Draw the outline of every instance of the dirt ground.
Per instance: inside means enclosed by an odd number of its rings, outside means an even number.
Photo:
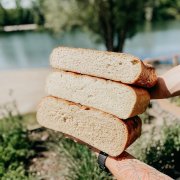
[[[38,180],[65,180],[68,173],[67,162],[66,158],[62,156],[62,154],[58,152],[58,151],[55,147],[51,148],[47,145],[43,143],[46,143],[48,140],[49,136],[49,132],[45,129],[42,131],[32,132],[32,134],[30,136],[31,139],[36,141],[37,143],[36,147],[35,149],[36,153],[35,157],[31,160],[29,168],[29,172],[33,174],[31,175],[35,175],[35,178]]]

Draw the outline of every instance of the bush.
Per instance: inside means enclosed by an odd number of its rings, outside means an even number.
[[[161,137],[159,140],[152,142],[151,146],[149,143],[145,151],[145,162],[154,167],[160,171],[171,176],[172,176],[176,175],[174,173],[175,171],[180,173],[180,164],[178,161],[180,158],[180,126],[177,124],[173,125],[164,127]]]
[[[28,132],[22,125],[21,120],[22,122],[22,117],[19,115],[13,116],[12,111],[6,107],[6,115],[1,119],[0,120],[0,179],[5,180],[15,180],[28,179],[29,177],[27,170],[28,161],[30,157],[34,155],[34,151],[32,149],[33,144],[30,140],[28,136]],[[4,110],[3,108],[3,112],[5,112]]]
[[[20,129],[15,129],[12,131],[0,134],[0,155],[1,153],[0,160],[0,177],[3,179],[27,179],[24,177],[27,177],[26,166],[28,162],[28,160],[33,154],[34,156],[34,152],[31,148],[32,144],[29,140],[27,134],[27,132],[19,128]]]
[[[140,141],[135,145],[133,154],[139,159],[160,171],[174,178],[176,178],[180,176],[180,161],[179,163],[180,155],[180,125],[177,123],[174,124],[169,126],[168,127],[165,123],[164,127],[160,129],[156,128],[151,132],[150,138],[147,139],[147,137],[143,138],[143,136],[142,136]]]

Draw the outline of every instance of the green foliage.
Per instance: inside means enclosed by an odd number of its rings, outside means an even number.
[[[148,140],[146,136],[144,139],[142,135],[142,137],[138,144],[134,147],[135,151],[133,154],[138,158],[148,164],[152,166],[162,172],[174,178],[177,178],[175,171],[180,175],[180,165],[179,161],[180,157],[180,124],[176,123],[167,127],[166,123],[163,128],[160,129],[156,128],[152,131],[149,139]]]
[[[21,127],[22,123],[21,124],[22,120],[22,117],[19,112],[17,108],[16,102],[15,101],[11,101],[13,102],[10,102],[0,106],[0,132],[7,132],[14,129],[14,128],[18,128]]]
[[[6,179],[11,180],[25,180],[29,178],[25,175],[25,171],[23,166],[18,164],[18,166],[14,171],[14,167],[13,166],[9,168],[7,172],[6,173],[4,172],[2,177],[1,180],[8,180]]]
[[[34,23],[42,26],[43,24],[44,26],[45,20],[44,13],[45,15],[44,7],[43,2],[44,4],[44,0],[32,0],[32,5],[31,12],[33,16],[33,21]]]
[[[28,8],[23,8],[21,5],[21,1],[23,0],[16,0],[16,8],[12,9],[5,9],[2,5],[2,4],[1,0],[0,1],[0,26],[13,25],[27,24],[31,24],[35,23],[39,25],[44,25],[44,15],[42,12],[43,7],[42,4],[43,1],[41,0],[31,0],[32,4],[32,6]]]
[[[60,0],[54,0],[52,1],[44,0],[43,7],[46,25],[47,27],[57,33],[61,33],[65,31],[70,30],[75,26],[76,26],[80,25],[81,21],[81,20],[77,18],[77,13],[79,9],[78,5],[76,0],[68,0],[64,1]],[[81,13],[85,14],[82,12],[81,12]]]
[[[99,36],[99,38],[103,41],[109,51],[122,51],[125,39],[126,37],[131,37],[136,33],[138,25],[144,20],[144,10],[145,0],[138,0],[138,4],[136,0],[128,0],[124,1],[114,0],[116,1],[110,0],[90,0],[86,1],[78,0],[69,0],[65,1],[59,0],[55,0],[52,2],[45,0],[44,6],[45,8],[45,16],[46,22],[48,26],[56,31],[64,31],[71,28],[76,27],[82,27]]]
[[[85,1],[81,0],[69,0],[65,1],[61,0],[53,0],[55,1],[44,0],[44,10],[45,20],[48,27],[56,32],[63,32],[78,27],[87,30],[92,33],[98,36],[98,40],[101,40],[109,51],[122,51],[124,43],[126,38],[130,38],[134,36],[138,30],[139,26],[148,19],[153,21],[160,20],[174,19],[180,17],[180,0],[160,0],[156,1],[152,0],[102,0],[89,0]],[[147,17],[150,16],[150,18]]]
[[[10,25],[29,24],[34,23],[39,25],[43,27],[47,27],[55,32],[61,33],[78,27],[84,30],[87,30],[98,37],[97,41],[98,40],[102,41],[106,45],[107,50],[112,51],[122,51],[124,44],[126,38],[130,38],[134,36],[138,30],[139,25],[141,25],[147,19],[155,21],[159,20],[176,19],[180,18],[180,0],[156,0],[158,1],[150,0],[85,0],[87,1],[81,0],[55,0],[51,1],[47,0],[31,0],[31,7],[27,8],[23,8],[21,5],[21,0],[16,0],[16,8],[12,9],[5,9],[2,4],[1,0],[0,1],[0,26]]]
[[[176,19],[180,19],[180,1],[178,0],[158,0],[153,3],[152,2],[153,12],[154,10],[153,14],[153,18],[154,22],[156,20],[161,20]]]
[[[113,179],[112,176],[108,175],[106,172],[102,172],[98,166],[97,163],[97,159],[94,153],[86,146],[76,143],[73,141],[72,140],[63,138],[62,136],[59,137],[58,138],[56,133],[53,137],[53,141],[54,141],[53,145],[56,144],[56,146],[59,152],[64,155],[67,160],[68,163],[67,164],[69,169],[67,177],[67,179],[72,180],[70,179],[77,180],[86,180],[84,179],[93,180],[97,179],[100,180],[105,180],[103,179],[109,180]]]
[[[21,8],[17,9],[7,9],[9,10],[3,9],[0,7],[0,26],[12,25],[27,24],[32,24],[33,22],[33,14],[32,14],[30,9],[25,9]]]
[[[28,136],[28,131],[24,128],[23,127],[21,122],[23,118],[19,115],[13,116],[12,112],[9,107],[10,106],[5,106],[3,107],[7,109],[5,111],[1,109],[4,112],[6,112],[6,116],[1,119],[0,120],[0,178],[3,180],[15,180],[28,179],[29,177],[26,167],[27,167],[29,158],[33,156],[34,154],[34,150],[32,150],[33,142],[31,142]]]
[[[178,160],[180,157],[180,127],[177,123],[176,125],[172,125],[168,127],[164,127],[161,139],[160,139],[156,141],[150,143],[152,144],[148,144],[147,148],[145,150],[145,162],[153,166],[163,172],[165,172],[169,170],[178,168],[180,172],[180,167],[175,167],[175,163],[174,162]],[[155,137],[155,134],[153,134],[153,137]]]

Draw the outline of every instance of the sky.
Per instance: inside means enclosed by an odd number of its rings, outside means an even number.
[[[2,4],[4,8],[9,9],[17,7],[16,6],[15,0],[2,0]],[[22,7],[27,7],[31,6],[31,0],[21,0],[21,3]]]

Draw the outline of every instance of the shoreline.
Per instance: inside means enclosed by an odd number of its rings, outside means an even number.
[[[23,114],[26,113],[31,112],[35,112],[38,104],[42,97],[46,95],[45,92],[45,81],[47,76],[51,70],[49,69],[51,68],[34,68],[32,69],[11,70],[0,71],[0,82],[1,86],[0,91],[0,104],[1,106],[10,102],[15,101],[17,105],[18,111]]]

